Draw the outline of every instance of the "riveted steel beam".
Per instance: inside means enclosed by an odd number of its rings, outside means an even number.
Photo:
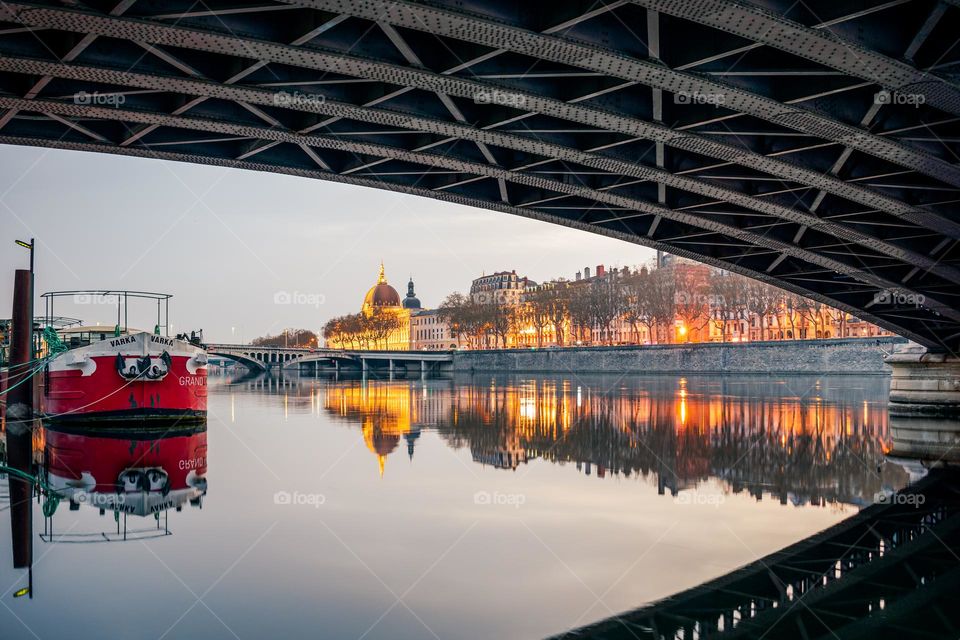
[[[630,0],[635,4],[666,14],[687,20],[758,42],[877,84],[890,91],[925,95],[926,103],[951,114],[960,115],[960,88],[951,80],[916,68],[902,61],[894,59],[827,31],[810,28],[772,13],[758,6],[734,0]]]
[[[303,135],[275,128],[235,124],[204,118],[158,114],[111,107],[101,107],[43,100],[31,100],[0,97],[0,106],[20,109],[29,108],[59,118],[67,116],[82,117],[142,124],[152,124],[276,142],[282,142],[395,160],[510,182],[542,190],[568,194],[650,215],[654,215],[725,236],[751,245],[785,253],[800,260],[843,274],[881,290],[897,290],[924,297],[924,306],[945,317],[960,321],[960,312],[926,293],[914,292],[901,283],[886,279],[869,270],[764,235],[642,200],[516,171],[511,171],[492,165],[466,161],[448,155],[406,151],[400,148],[319,135]]]
[[[393,111],[358,107],[332,101],[285,101],[283,92],[168,77],[24,60],[0,58],[0,70],[17,70],[25,72],[119,84],[135,83],[138,87],[155,88],[189,94],[195,97],[185,103],[194,105],[196,96],[228,98],[249,108],[252,103],[266,106],[283,104],[285,108],[432,133],[446,137],[455,137],[484,145],[488,144],[579,164],[606,172],[647,180],[711,198],[732,203],[785,220],[817,229],[927,270],[951,281],[960,283],[960,271],[948,265],[944,265],[927,255],[902,248],[859,231],[855,228],[828,221],[802,211],[773,203],[695,178],[673,174],[664,170],[597,155],[571,148],[492,130],[481,129],[463,124],[400,114]],[[183,109],[179,109],[172,115],[182,115]],[[129,144],[129,137],[120,144]]]
[[[89,32],[120,38],[134,38],[149,42],[230,55],[254,56],[266,61],[332,72],[471,99],[494,88],[488,83],[459,78],[372,60],[368,58],[301,48],[183,27],[163,25],[127,18],[111,18],[87,12],[42,8],[9,1],[0,7],[0,16],[9,11],[11,20],[68,31]],[[779,159],[762,155],[700,135],[578,104],[572,104],[506,88],[499,88],[523,103],[525,109],[627,135],[649,139],[671,147],[735,163],[810,186],[882,211],[955,238],[960,238],[960,224],[932,211],[908,205],[885,195]],[[852,146],[847,139],[837,139],[838,143]]]
[[[389,22],[398,26],[484,45],[602,73],[674,93],[721,95],[724,107],[760,118],[769,122],[851,147],[865,153],[915,170],[952,185],[960,186],[960,168],[934,156],[892,140],[882,138],[863,129],[830,118],[820,113],[795,105],[789,105],[701,75],[669,69],[660,63],[633,58],[616,52],[551,35],[538,33],[465,14],[400,0],[370,0],[360,3],[349,0],[277,0],[286,4],[346,14],[366,19]]]

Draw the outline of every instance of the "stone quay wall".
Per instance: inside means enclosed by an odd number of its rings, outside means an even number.
[[[826,374],[889,375],[891,370],[882,360],[898,345],[907,343],[906,339],[898,337],[876,337],[741,343],[705,343],[674,345],[591,347],[458,351],[453,355],[453,372],[529,372],[546,373],[587,372],[653,374]]]

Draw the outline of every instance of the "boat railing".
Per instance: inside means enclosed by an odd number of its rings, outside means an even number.
[[[169,337],[169,301],[173,294],[128,290],[117,290],[101,289],[99,290],[73,290],[46,292],[39,296],[44,300],[45,310],[44,318],[46,322],[56,317],[54,309],[56,301],[63,298],[71,298],[75,304],[111,304],[116,303],[117,313],[116,329],[125,334],[128,330],[129,301],[134,300],[148,300],[156,303],[156,318],[155,333]]]

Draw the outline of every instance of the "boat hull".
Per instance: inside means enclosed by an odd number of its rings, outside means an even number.
[[[147,420],[197,420],[206,417],[207,401],[206,354],[202,348],[184,341],[142,333],[100,341],[62,354],[53,360],[42,376],[42,413],[49,419],[60,421],[115,421],[119,423]]]

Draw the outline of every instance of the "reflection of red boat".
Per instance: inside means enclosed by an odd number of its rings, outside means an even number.
[[[186,502],[197,505],[206,491],[207,447],[205,425],[188,431],[181,430],[173,434],[157,438],[156,434],[124,430],[121,437],[115,436],[116,430],[93,432],[88,430],[69,432],[47,428],[45,432],[45,450],[47,482],[58,496],[75,504],[85,503],[99,508],[143,516],[182,506]]]
[[[59,420],[124,420],[152,418],[192,418],[206,416],[206,393],[207,355],[196,338],[173,338],[161,335],[160,302],[168,300],[169,295],[132,292],[56,292],[43,295],[48,301],[48,313],[55,297],[66,295],[84,299],[112,296],[118,300],[118,318],[121,301],[125,309],[127,297],[145,297],[158,302],[158,325],[153,333],[129,331],[118,323],[116,327],[72,327],[58,332],[68,350],[51,361],[42,377],[44,387],[41,402],[45,416]]]

